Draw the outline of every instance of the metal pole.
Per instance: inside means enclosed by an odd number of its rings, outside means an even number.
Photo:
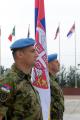
[[[0,76],[1,74],[1,25],[0,27]]]
[[[60,53],[61,55],[60,46],[60,22],[59,25],[59,62],[61,62]]]
[[[75,43],[74,41],[75,51],[75,88],[77,88],[77,84],[76,73],[76,29],[74,32],[74,39]],[[75,23],[74,22],[74,24],[75,24]]]

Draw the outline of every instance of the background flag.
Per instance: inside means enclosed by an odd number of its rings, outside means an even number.
[[[57,37],[60,30],[59,31],[59,27],[58,25],[56,32],[54,39],[54,41]]]
[[[75,30],[75,22],[70,29],[67,35],[67,37],[70,37]]]
[[[29,39],[30,35],[30,25],[29,23],[28,30],[27,36]]]
[[[35,34],[36,46],[35,46],[37,50],[39,56],[38,56],[35,66],[32,71],[32,78],[33,84],[39,93],[40,97],[42,110],[43,116],[43,120],[50,120],[50,89],[49,78],[47,64],[48,64],[47,53],[46,35],[45,19],[44,3],[44,0],[35,0]]]
[[[8,38],[11,42],[14,35],[15,37],[15,25],[12,30],[12,32],[9,36]]]

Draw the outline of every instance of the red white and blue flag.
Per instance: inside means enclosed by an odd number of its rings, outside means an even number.
[[[75,29],[75,22],[70,29],[67,35],[67,37],[69,37],[74,33]]]
[[[35,46],[37,50],[39,56],[38,56],[35,66],[32,71],[32,76],[33,86],[35,86],[35,87],[39,93],[41,102],[42,112],[43,116],[43,120],[50,120],[50,89],[49,78],[47,64],[48,66],[47,51],[46,37],[46,33],[45,18],[44,4],[44,0],[35,0],[35,36],[36,44]]]
[[[0,89],[1,87],[1,91],[2,90],[8,93],[10,93],[10,91],[12,88],[13,87],[7,84],[3,84],[5,85],[1,85]]]

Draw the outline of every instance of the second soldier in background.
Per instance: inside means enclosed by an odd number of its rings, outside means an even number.
[[[58,60],[57,59],[57,54],[50,54],[52,55],[48,55],[48,66],[50,79],[50,83],[51,95],[51,114],[50,112],[51,116],[51,120],[63,120],[64,105],[64,98],[62,90],[60,87],[56,78],[56,73],[59,72],[60,66],[60,64]]]

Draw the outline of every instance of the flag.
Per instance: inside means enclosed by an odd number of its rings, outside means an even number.
[[[58,35],[60,30],[59,31],[59,27],[58,25],[56,32],[54,39],[55,40],[56,39]]]
[[[35,46],[39,56],[38,57],[34,67],[32,70],[32,77],[33,85],[37,90],[39,92],[41,103],[43,118],[43,120],[50,120],[50,88],[49,79],[48,70],[47,65],[48,67],[47,51],[46,37],[46,33],[45,18],[44,4],[44,0],[35,0],[35,36],[36,44]]]
[[[29,39],[30,35],[30,26],[29,24],[27,36]]]
[[[14,26],[11,33],[8,38],[11,42],[14,35],[15,37],[15,26]]]
[[[73,33],[75,30],[75,22],[70,29],[67,35],[67,37],[70,37]]]

